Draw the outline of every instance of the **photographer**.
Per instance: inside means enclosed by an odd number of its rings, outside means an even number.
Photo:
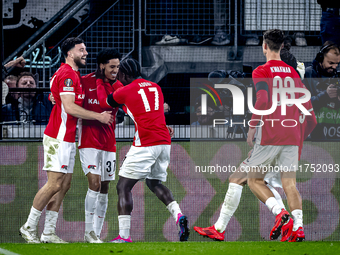
[[[340,139],[340,96],[340,79],[336,69],[338,67],[340,60],[340,53],[339,46],[328,40],[321,48],[315,59],[313,60],[312,65],[306,68],[304,83],[309,91],[311,92],[311,99],[318,123],[318,126],[316,127],[311,135],[313,139],[330,139],[335,138]]]

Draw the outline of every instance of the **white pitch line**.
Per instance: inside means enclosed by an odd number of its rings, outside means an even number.
[[[7,255],[19,255],[21,254],[14,253],[5,249],[0,248],[0,254]]]

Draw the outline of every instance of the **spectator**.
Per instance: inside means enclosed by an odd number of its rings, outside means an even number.
[[[196,126],[205,125],[212,125],[214,117],[219,110],[217,106],[216,107],[212,99],[207,94],[207,114],[203,115],[202,116],[201,107],[201,96],[196,99],[195,108],[195,116],[197,119],[198,120],[194,122],[190,125],[198,125]]]
[[[326,41],[313,61],[311,66],[307,67],[306,69],[304,82],[307,88],[311,93],[311,99],[314,110],[316,114],[318,125],[311,135],[313,139],[328,139],[334,136],[334,134],[330,135],[329,131],[334,128],[336,129],[340,123],[340,119],[335,116],[339,116],[340,102],[340,96],[336,87],[338,79],[335,79],[339,76],[336,71],[340,61],[340,51],[338,45],[330,41]]]
[[[284,40],[284,45],[280,52],[280,56],[282,61],[291,66],[295,69],[300,76],[301,79],[304,79],[305,67],[303,62],[299,62],[295,57],[290,51],[291,46],[293,39],[291,36],[286,36]]]
[[[340,45],[340,36],[339,32],[340,28],[340,16],[339,11],[340,7],[340,3],[339,1],[327,0],[317,0],[318,4],[320,4],[322,9],[322,14],[320,22],[320,33],[323,45],[327,41],[332,41],[338,45]]]
[[[13,95],[12,101],[3,106],[2,109],[3,119],[6,121],[34,121],[35,124],[47,124],[52,107],[52,103],[48,100],[48,93],[38,93],[30,91],[31,92],[24,92],[18,93],[17,99]],[[36,83],[35,78],[33,74],[28,72],[24,72],[19,75],[17,82],[17,88],[36,88]]]

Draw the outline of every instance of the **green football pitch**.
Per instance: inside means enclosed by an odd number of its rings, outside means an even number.
[[[97,255],[112,254],[144,254],[148,255],[165,254],[184,254],[188,255],[193,254],[203,254],[207,255],[218,254],[242,255],[253,254],[283,254],[294,255],[329,254],[333,255],[340,254],[340,242],[312,242],[290,243],[281,243],[277,241],[251,242],[185,242],[181,243],[177,242],[140,242],[129,244],[114,244],[110,243],[96,244],[78,243],[62,244],[24,244],[4,243],[0,244],[0,254],[9,255],[38,255],[42,254],[55,255],[64,255],[71,254],[90,255],[99,254]]]

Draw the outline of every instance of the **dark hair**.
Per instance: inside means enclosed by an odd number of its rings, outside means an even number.
[[[141,69],[140,65],[138,61],[132,58],[125,58],[127,59],[123,59],[120,63],[119,71],[125,74],[134,78],[141,76]]]
[[[268,46],[271,51],[278,52],[281,48],[284,41],[284,34],[282,30],[276,29],[270,29],[272,30],[268,30],[264,33],[263,38],[264,42],[267,43]]]
[[[284,39],[284,46],[283,48],[287,49],[289,51],[291,47],[293,40],[292,36],[288,35],[289,36],[285,36]]]
[[[13,80],[17,81],[18,79],[18,77],[14,75],[10,75],[6,76],[4,80],[9,79],[9,80]]]
[[[105,64],[109,62],[109,60],[113,59],[117,59],[121,60],[121,55],[117,49],[113,48],[108,48],[100,51],[97,56],[97,63],[99,67],[99,64]]]
[[[18,77],[16,84],[16,87],[18,87],[19,80],[23,77],[25,76],[29,76],[33,78],[37,86],[38,83],[36,79],[35,75],[34,75],[30,72],[23,72],[19,74]]]
[[[67,38],[61,45],[61,50],[65,58],[66,58],[68,54],[67,55],[68,51],[69,51],[74,48],[76,44],[80,44],[85,42],[80,38],[76,37],[70,37],[72,38]]]

